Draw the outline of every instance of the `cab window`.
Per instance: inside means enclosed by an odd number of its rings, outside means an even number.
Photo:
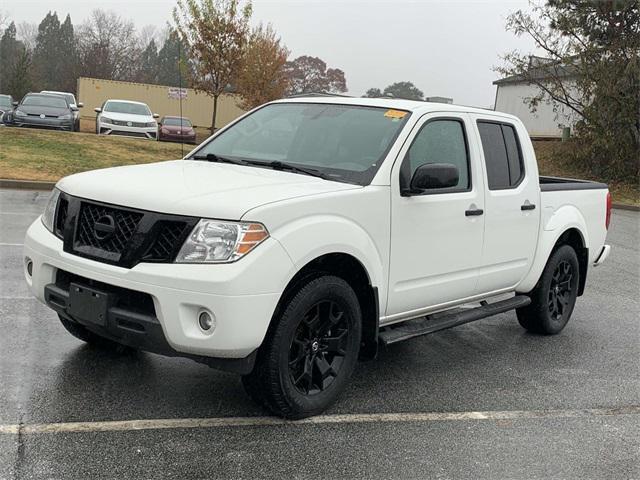
[[[444,189],[433,189],[431,193],[449,193],[469,190],[471,185],[469,169],[469,155],[465,130],[462,120],[456,119],[436,119],[426,122],[416,136],[403,161],[401,172],[401,188],[407,188],[417,168],[422,165],[435,163],[446,164],[452,164],[458,168],[459,176],[458,185]]]

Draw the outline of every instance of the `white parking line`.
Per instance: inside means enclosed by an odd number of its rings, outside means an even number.
[[[0,243],[0,246],[22,246],[25,244],[21,243]]]
[[[640,415],[640,405],[622,407],[614,408],[560,410],[449,412],[413,413],[342,414],[318,416],[296,421],[289,421],[274,417],[231,417],[135,420],[28,424],[0,425],[0,434],[37,434],[60,433],[104,432],[171,429],[215,428],[230,427],[284,426],[335,424],[378,423],[406,423],[410,422],[419,423],[449,421],[487,421],[554,418],[586,418],[603,416]]]
[[[34,216],[34,217],[38,216],[42,213],[40,212],[6,212],[0,211],[0,215],[10,215],[29,216]]]

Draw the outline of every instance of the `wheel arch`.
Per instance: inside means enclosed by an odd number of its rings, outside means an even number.
[[[574,250],[578,258],[579,272],[579,277],[578,296],[582,295],[584,291],[588,269],[588,260],[589,256],[587,242],[585,238],[584,231],[579,225],[575,225],[567,226],[564,230],[552,231],[543,231],[540,241],[540,247],[541,251],[535,257],[531,270],[527,276],[516,289],[518,292],[527,293],[531,291],[537,284],[551,255],[562,245],[570,245]],[[554,235],[547,235],[552,232]]]
[[[301,286],[315,278],[325,275],[333,275],[343,279],[352,287],[359,301],[362,313],[362,338],[360,352],[360,359],[373,359],[377,356],[379,320],[379,300],[377,287],[373,286],[369,273],[361,261],[354,256],[344,252],[333,252],[319,256],[308,262],[294,274],[287,284],[275,309],[269,329],[273,327],[274,321],[283,310],[287,303]]]

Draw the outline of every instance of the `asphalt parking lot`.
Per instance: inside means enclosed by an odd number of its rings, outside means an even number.
[[[0,443],[0,479],[53,478],[493,478],[640,478],[640,213],[615,209],[608,241],[614,248],[606,264],[590,271],[585,295],[579,299],[571,321],[562,334],[550,338],[526,334],[512,312],[443,332],[401,343],[381,352],[377,360],[360,365],[346,394],[325,416],[301,423],[277,421],[246,398],[238,378],[183,359],[170,359],[142,352],[120,356],[91,348],[67,334],[52,311],[31,298],[22,277],[22,243],[25,229],[42,211],[48,192],[0,190]]]

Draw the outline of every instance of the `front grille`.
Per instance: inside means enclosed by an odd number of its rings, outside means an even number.
[[[133,122],[121,121],[113,120],[112,122],[114,125],[125,126],[133,127],[142,128],[146,127],[146,123],[138,122]],[[128,124],[131,123],[131,125]]]
[[[175,258],[176,252],[182,245],[184,241],[184,235],[187,224],[184,222],[161,221],[157,232],[156,239],[147,253],[142,260],[159,262],[160,261],[171,261]]]
[[[80,215],[76,229],[75,248],[79,250],[88,248],[101,250],[107,252],[113,256],[115,260],[119,259],[124,250],[134,233],[143,215],[141,213],[124,210],[115,209],[89,203],[83,202],[80,209]],[[112,218],[115,224],[115,233],[105,238],[99,238],[94,229],[95,222],[108,217]]]
[[[113,135],[126,136],[140,138],[148,138],[146,134],[143,132],[134,132],[115,130],[111,130],[111,131]]]
[[[62,193],[59,200],[54,224],[54,233],[63,240],[64,252],[127,268],[131,268],[140,262],[168,263],[173,261],[185,239],[197,222],[198,218],[164,214],[105,204],[78,198]]]

